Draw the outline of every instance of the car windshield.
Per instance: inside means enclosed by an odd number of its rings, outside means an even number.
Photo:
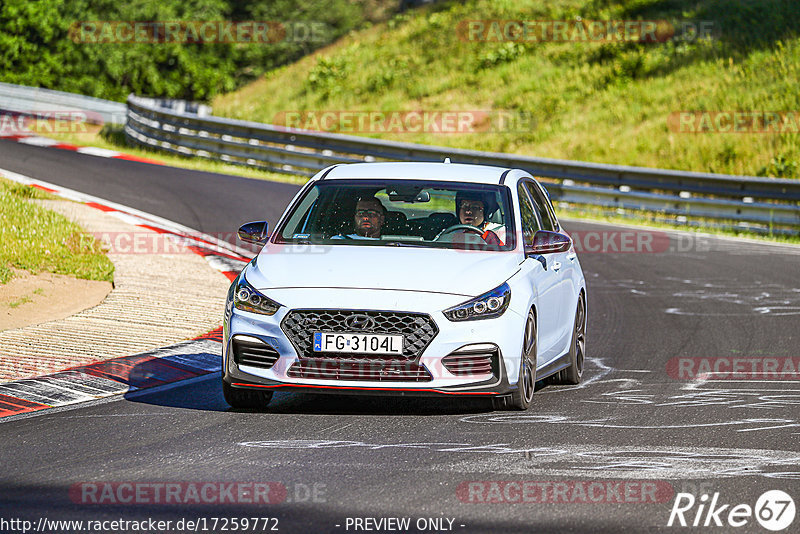
[[[273,243],[322,243],[332,245],[384,246],[406,246],[440,248],[468,248],[472,250],[500,251],[514,249],[514,229],[509,190],[506,186],[462,183],[410,180],[333,180],[318,182],[305,193],[277,231]]]

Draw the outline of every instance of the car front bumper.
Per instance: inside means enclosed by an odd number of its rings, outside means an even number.
[[[441,311],[465,301],[467,296],[384,290],[316,289],[285,289],[265,291],[269,297],[285,305],[272,317],[238,310],[228,306],[225,320],[223,358],[223,380],[234,387],[268,390],[312,391],[325,393],[416,396],[455,396],[459,395],[488,396],[507,395],[516,388],[524,318],[510,307],[500,318],[458,322],[449,321]],[[310,378],[297,375],[297,362],[309,363],[308,355],[300,355],[282,326],[287,313],[300,309],[426,313],[435,323],[437,331],[423,351],[414,358],[399,362],[408,365],[418,365],[430,376],[423,381],[393,380],[391,374],[374,379],[330,378]],[[464,347],[488,344],[496,346],[496,355],[491,374],[455,374],[442,362],[443,358]],[[258,340],[276,354],[277,358],[269,369],[235,362],[232,345],[234,337],[252,341]],[[348,361],[361,360],[366,370],[375,362],[367,358],[349,356]]]

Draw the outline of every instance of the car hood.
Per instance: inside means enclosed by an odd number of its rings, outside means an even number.
[[[493,252],[401,247],[336,245],[324,247],[270,244],[262,249],[255,262],[247,267],[245,274],[246,280],[258,290],[282,288],[356,288],[432,292],[468,296],[477,296],[498,286],[519,270],[519,255],[512,252]]]

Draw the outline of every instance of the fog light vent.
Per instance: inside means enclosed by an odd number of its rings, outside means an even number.
[[[232,344],[234,360],[238,365],[243,365],[265,369],[271,368],[279,358],[278,350],[267,344],[250,337],[245,340],[238,337],[234,337]]]
[[[498,355],[499,351],[497,346],[493,344],[475,344],[462,347],[454,351],[442,359],[443,366],[452,374],[458,376],[487,375],[495,374],[497,369]]]

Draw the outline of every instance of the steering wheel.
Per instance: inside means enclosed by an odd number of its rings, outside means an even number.
[[[480,229],[474,226],[465,224],[456,224],[445,229],[440,232],[434,239],[434,241],[438,241],[442,237],[448,234],[453,233],[460,230],[473,232],[482,237],[485,232]]]

